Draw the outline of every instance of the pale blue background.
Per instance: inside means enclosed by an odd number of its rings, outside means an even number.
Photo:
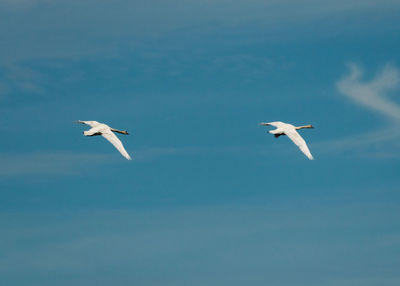
[[[94,1],[0,0],[0,285],[213,285],[400,286],[400,144],[399,111],[400,21],[400,1],[313,0],[282,1]],[[301,130],[316,160],[311,162],[285,137],[276,139],[257,123],[277,120],[298,124],[314,124],[315,130]],[[130,132],[129,136],[120,136],[134,161],[127,161],[103,138],[86,138],[81,134],[85,127],[74,123],[77,119],[99,121]],[[375,108],[376,98],[363,97],[378,84],[382,76],[383,87],[375,94],[390,105],[385,109]],[[339,84],[351,79],[351,67],[365,73],[351,85],[350,96],[341,91]],[[388,77],[384,69],[392,70]]]

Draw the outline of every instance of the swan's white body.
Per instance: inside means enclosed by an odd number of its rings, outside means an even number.
[[[264,123],[260,123],[260,125],[265,126],[272,126],[277,127],[276,129],[268,131],[269,133],[274,134],[276,138],[282,135],[287,135],[311,161],[314,159],[308,148],[308,147],[305,141],[299,134],[295,129],[312,128],[314,127],[311,125],[297,127],[290,124],[285,123],[278,121],[275,122]]]
[[[105,124],[97,122],[98,121],[82,121],[78,120],[77,122],[83,124],[90,125],[91,129],[82,133],[86,136],[94,136],[101,135],[111,143],[126,159],[131,160],[130,156],[126,151],[122,143],[118,138],[113,132],[117,132],[123,134],[128,134],[128,132],[115,129],[112,128]]]

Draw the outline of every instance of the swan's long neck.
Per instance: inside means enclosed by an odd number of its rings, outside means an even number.
[[[311,128],[315,128],[311,125],[306,125],[304,126],[299,126],[294,128],[298,130],[300,129]]]
[[[130,134],[126,131],[123,131],[112,128],[111,129],[110,127],[111,131],[116,132],[122,134],[128,135]]]

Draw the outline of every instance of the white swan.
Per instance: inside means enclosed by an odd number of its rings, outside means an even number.
[[[285,123],[278,121],[274,122],[272,122],[266,123],[263,122],[259,125],[266,126],[273,126],[277,127],[277,129],[271,130],[268,132],[272,134],[277,138],[282,135],[287,135],[311,161],[314,159],[312,155],[309,150],[307,145],[303,138],[298,134],[297,130],[305,128],[315,128],[311,125],[299,126],[297,127],[290,124]]]
[[[98,121],[84,121],[78,120],[77,123],[85,124],[91,126],[89,127],[93,127],[89,130],[82,133],[86,136],[95,136],[100,135],[107,139],[126,159],[131,160],[131,158],[127,152],[126,151],[122,143],[118,138],[113,132],[115,132],[123,134],[128,135],[128,132],[115,129],[112,128],[105,124],[97,122]]]

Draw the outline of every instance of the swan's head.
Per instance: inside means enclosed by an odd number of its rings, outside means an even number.
[[[300,129],[305,128],[314,128],[314,126],[310,124],[311,125],[300,126]]]

